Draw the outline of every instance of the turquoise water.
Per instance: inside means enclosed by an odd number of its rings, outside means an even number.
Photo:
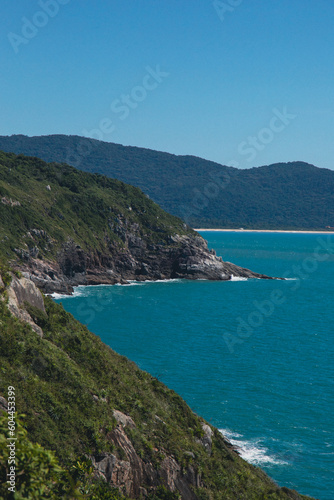
[[[290,277],[288,281],[238,280],[229,282],[181,281],[134,283],[123,286],[78,287],[73,297],[55,297],[74,315],[116,351],[128,357],[182,395],[194,411],[223,431],[227,437],[240,446],[245,459],[261,467],[278,483],[323,500],[334,500],[334,416],[333,332],[332,309],[334,293],[334,235],[206,232],[202,234],[223,259],[270,275]]]

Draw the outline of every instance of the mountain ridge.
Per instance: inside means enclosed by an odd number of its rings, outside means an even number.
[[[17,153],[22,153],[40,157],[47,161],[66,162],[82,170],[101,173],[139,187],[168,212],[180,217],[193,227],[212,228],[235,228],[311,230],[334,226],[334,171],[299,161],[242,169],[229,167],[193,156],[179,156],[138,147],[118,145],[77,136],[66,136],[58,134],[52,135],[29,137],[21,135],[0,137],[0,149]]]

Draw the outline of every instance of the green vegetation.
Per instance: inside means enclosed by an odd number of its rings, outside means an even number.
[[[66,488],[63,487],[68,482],[64,480],[65,470],[60,467],[57,459],[53,452],[46,450],[38,444],[33,443],[28,439],[26,430],[16,415],[16,429],[15,434],[16,438],[19,442],[19,447],[15,442],[15,463],[10,458],[10,450],[8,446],[10,437],[8,427],[8,418],[4,415],[0,417],[0,498],[27,498],[31,499],[48,498],[52,499],[63,498],[78,498],[76,488],[71,486],[69,480]],[[16,492],[15,497],[9,489],[11,486],[13,489],[14,483]],[[7,483],[11,479],[12,485]]]
[[[19,460],[24,474],[20,483],[22,491],[44,488],[41,498],[52,498],[62,490],[61,498],[76,498],[77,490],[82,498],[111,499],[122,498],[109,485],[94,479],[90,458],[104,452],[110,452],[120,459],[125,459],[124,450],[114,445],[110,437],[116,423],[113,413],[114,408],[131,416],[137,427],[125,430],[139,457],[152,464],[158,470],[164,456],[173,456],[184,469],[191,465],[201,476],[204,486],[196,491],[199,499],[272,499],[305,498],[295,493],[279,488],[259,469],[248,464],[228,448],[218,430],[214,431],[212,453],[210,457],[198,439],[203,435],[202,419],[194,414],[181,397],[146,372],[141,371],[134,363],[116,353],[51,299],[44,297],[47,316],[33,308],[29,310],[36,322],[43,328],[44,335],[41,339],[28,325],[17,320],[9,313],[3,291],[0,303],[0,394],[6,398],[8,385],[15,386],[17,412],[26,414],[18,431],[23,441],[22,455]],[[179,497],[167,491],[162,484],[156,493],[151,495],[151,499],[175,499]],[[2,479],[6,472],[6,454],[0,442],[0,472]],[[36,478],[35,462],[42,473]]]
[[[76,460],[68,470],[59,465],[59,461],[53,452],[45,449],[37,443],[33,443],[28,437],[27,431],[16,414],[15,423],[16,430],[15,434],[17,442],[15,444],[15,466],[11,457],[8,445],[10,437],[8,429],[8,418],[4,413],[0,418],[0,498],[20,500],[27,499],[32,500],[47,499],[58,500],[83,499],[88,497],[94,500],[118,500],[127,499],[116,489],[110,488],[104,481],[93,481],[93,470],[88,459]],[[15,491],[13,488],[15,483]]]
[[[182,218],[193,227],[223,228],[294,229],[323,229],[327,226],[334,226],[334,171],[318,168],[303,162],[280,163],[257,168],[239,169],[228,167],[192,156],[178,156],[136,147],[129,147],[73,136],[55,135],[30,138],[19,134],[9,137],[0,137],[0,149],[37,156],[47,161],[67,162],[84,171],[95,172],[109,176],[139,187],[164,209],[173,214]]]
[[[20,155],[8,154],[0,152],[0,256],[7,260],[19,256],[23,259],[27,252],[34,252],[34,247],[38,247],[40,258],[54,258],[64,242],[71,238],[85,250],[89,249],[101,254],[108,252],[111,246],[115,245],[121,248],[124,244],[120,233],[116,233],[120,218],[126,218],[128,224],[138,224],[140,228],[140,236],[148,242],[167,242],[170,235],[176,232],[183,234],[191,232],[181,220],[164,212],[158,205],[146,197],[139,189],[101,175],[84,173],[64,164],[48,164],[41,160]]]

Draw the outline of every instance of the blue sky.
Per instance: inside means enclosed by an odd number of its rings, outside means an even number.
[[[334,3],[330,0],[118,0],[17,0],[13,2],[3,2],[0,20],[1,46],[0,58],[3,71],[0,77],[0,134],[46,135],[56,133],[85,135],[116,143],[145,147],[177,154],[190,154],[225,164],[246,168],[283,161],[303,160],[319,166],[334,169],[334,60]]]

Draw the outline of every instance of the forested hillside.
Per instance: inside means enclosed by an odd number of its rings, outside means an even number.
[[[329,226],[334,226],[334,172],[302,162],[279,163],[272,165],[242,170],[225,166],[193,156],[179,156],[136,147],[128,147],[75,136],[55,135],[35,137],[17,135],[8,137],[0,136],[0,150],[37,156],[47,161],[65,162],[85,171],[101,173],[139,187],[163,208],[172,214],[179,216],[193,227],[224,228],[295,229],[323,229]]]

